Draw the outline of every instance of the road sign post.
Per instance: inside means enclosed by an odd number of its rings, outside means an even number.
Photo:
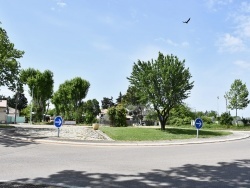
[[[198,118],[195,120],[195,126],[197,130],[197,139],[199,135],[199,129],[201,129],[203,125],[203,123],[202,119]]]
[[[54,120],[54,124],[58,129],[58,138],[59,136],[60,128],[62,125],[63,121],[61,116],[56,116]]]

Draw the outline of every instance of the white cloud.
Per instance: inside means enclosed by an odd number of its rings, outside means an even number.
[[[242,2],[241,5],[241,10],[242,12],[249,13],[250,11],[250,3],[248,2]]]
[[[219,39],[217,43],[220,52],[224,51],[235,52],[243,51],[250,48],[250,47],[246,45],[249,44],[250,38],[250,14],[249,16],[250,10],[250,3],[248,2],[243,2],[239,5],[238,9],[231,14],[230,17],[229,21],[233,24],[233,31],[230,33],[226,33],[221,37]]]
[[[244,51],[246,49],[244,44],[241,38],[232,36],[231,34],[227,33],[225,34],[221,37],[219,39],[216,45],[219,47],[219,51],[222,52],[227,52],[227,51],[231,52],[235,52]]]
[[[166,39],[165,42],[170,45],[174,46],[178,46],[178,44],[174,42],[170,39]]]
[[[155,39],[154,40],[158,42],[162,42],[175,47],[185,47],[189,46],[189,43],[185,41],[180,43],[177,43],[173,41],[170,39],[165,39],[161,37]]]
[[[234,64],[240,68],[246,70],[250,70],[250,62],[243,61],[241,60],[237,60],[239,61],[235,61]]]
[[[158,57],[158,53],[160,52],[164,54],[164,55],[168,53],[167,52],[165,48],[164,50],[162,47],[152,45],[148,45],[148,46],[141,47],[136,50],[134,54],[133,54],[128,58],[133,62],[137,62],[137,60],[146,61],[150,61],[152,59],[156,59]]]
[[[210,10],[217,11],[219,5],[220,6],[224,5],[224,6],[229,4],[233,2],[233,0],[207,0],[205,1],[207,6]]]
[[[64,8],[67,4],[66,3],[62,1],[58,1],[57,4],[59,7]]]

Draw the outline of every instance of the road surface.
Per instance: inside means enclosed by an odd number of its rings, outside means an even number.
[[[63,187],[137,187],[231,187],[250,187],[250,139],[218,143],[202,144],[178,145],[160,146],[95,146],[60,144],[54,144],[40,143],[10,140],[9,143],[0,143],[0,180],[2,187],[10,181],[16,182],[42,184],[48,184]]]

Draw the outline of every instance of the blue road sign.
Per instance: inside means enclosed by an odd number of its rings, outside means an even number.
[[[198,130],[199,129],[203,126],[203,122],[202,119],[198,118],[195,120],[195,126]]]
[[[62,117],[60,116],[56,116],[54,120],[54,125],[58,128],[62,126],[63,120],[62,122]]]

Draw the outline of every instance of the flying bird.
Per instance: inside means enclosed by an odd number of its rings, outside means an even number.
[[[183,21],[183,23],[189,24],[187,23],[189,22],[191,18],[190,17],[187,21]]]

